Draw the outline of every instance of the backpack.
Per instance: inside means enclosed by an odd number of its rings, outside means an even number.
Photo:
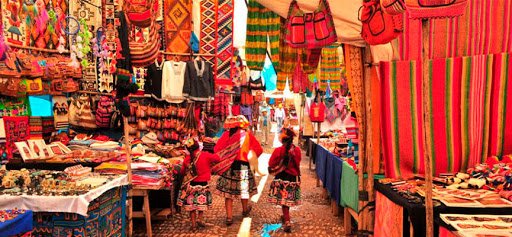
[[[100,128],[109,128],[111,124],[111,118],[113,114],[115,109],[114,105],[114,101],[111,97],[107,96],[102,96],[98,102],[97,108],[96,111],[96,125]]]
[[[399,36],[403,31],[403,20],[401,14],[393,15],[388,14],[384,12],[378,0],[368,0],[363,3],[362,10],[360,17],[362,23],[362,27],[361,36],[368,44],[372,45],[385,44],[389,42]]]

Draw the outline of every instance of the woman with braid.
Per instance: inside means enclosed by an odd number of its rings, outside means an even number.
[[[295,134],[291,128],[283,128],[280,137],[282,144],[282,146],[275,149],[269,161],[269,173],[275,175],[275,177],[270,186],[269,202],[274,204],[281,205],[283,214],[282,219],[284,226],[284,231],[290,233],[291,229],[290,214],[289,215],[290,207],[293,206],[300,205],[301,194],[300,183],[300,172],[301,152],[300,148],[294,145],[293,142]]]

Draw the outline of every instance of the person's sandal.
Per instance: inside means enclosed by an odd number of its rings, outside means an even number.
[[[233,219],[231,218],[226,218],[226,224],[227,226],[231,226],[233,223]]]
[[[247,210],[242,212],[243,217],[248,217],[249,216],[251,211],[252,211],[252,206],[248,206]]]
[[[290,221],[287,221],[284,225],[284,229],[283,227],[284,232],[289,233],[291,233],[291,225]]]

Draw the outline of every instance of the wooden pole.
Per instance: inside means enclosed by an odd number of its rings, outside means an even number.
[[[321,145],[320,144],[320,139],[321,127],[321,123],[319,122],[317,122],[317,146]],[[320,181],[318,175],[316,175],[317,185],[318,188],[320,185]],[[317,169],[315,166],[315,170]]]
[[[430,85],[429,87],[430,70],[428,62],[429,44],[428,38],[429,34],[429,21],[426,19],[422,19],[422,41],[423,45],[422,54],[422,68],[423,72],[422,85],[423,91],[422,95],[423,100],[424,140],[423,144],[424,148],[425,181],[426,187],[425,203],[426,209],[426,237],[434,237],[433,222],[433,207],[432,192],[433,186],[432,182],[433,178],[431,155],[431,141],[427,138],[431,137],[430,130],[431,111],[430,104]]]
[[[359,133],[358,140],[359,151],[358,178],[359,202],[359,208],[365,207],[367,203],[367,200],[362,200],[361,194],[366,192],[364,175],[365,171],[365,165],[366,153],[365,149],[366,139],[366,122],[365,115],[366,111],[364,107],[366,106],[365,101],[364,78],[362,74],[360,82],[353,82],[356,83],[360,83],[360,87],[363,91],[358,91],[353,93],[354,100],[360,100],[358,101],[354,101],[357,105],[356,109],[356,113],[358,124],[358,129]],[[365,210],[359,213],[358,218],[358,230],[363,231],[367,229],[366,224],[366,215],[367,211],[366,207]],[[359,52],[359,56],[358,60],[362,71],[364,71],[364,58],[362,55],[361,48],[358,48]],[[354,78],[357,80],[358,78]]]
[[[372,150],[373,146],[373,141],[372,137],[373,133],[372,126],[372,104],[370,99],[372,94],[371,87],[372,75],[371,71],[373,66],[369,66],[364,68],[364,82],[363,80],[364,88],[364,94],[366,105],[366,112],[365,110],[366,118],[366,140],[365,144],[366,168],[367,177],[366,186],[366,190],[368,193],[368,202],[372,202],[374,199],[374,184],[373,161],[373,154]],[[374,214],[370,213],[370,209],[369,207],[365,209],[366,221],[367,225],[366,230],[373,231]],[[371,62],[372,60],[369,46],[364,49],[364,54],[365,62]]]
[[[129,191],[128,192],[128,202],[127,206],[128,220],[128,235],[129,237],[133,235],[133,209],[132,200],[133,202],[132,195],[132,186],[131,188],[132,180],[132,174],[131,163],[132,159],[131,154],[131,146],[129,138],[129,127],[128,118],[124,116],[123,115],[124,139],[125,150],[126,156],[126,160],[128,179],[130,187]]]

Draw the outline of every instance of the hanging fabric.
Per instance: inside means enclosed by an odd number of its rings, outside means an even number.
[[[250,0],[248,4],[247,34],[245,51],[246,49],[246,56],[247,66],[252,70],[257,70],[261,71],[263,69],[266,57],[267,49],[267,42],[270,42],[270,54],[275,67],[279,67],[279,58],[280,29],[281,25],[280,20],[280,16],[262,5],[255,0]]]
[[[459,16],[463,14],[465,10],[467,4],[467,0],[405,0],[405,4],[411,18],[446,18]]]
[[[320,88],[323,89],[327,88],[327,86],[329,83],[332,90],[336,90],[340,89],[340,85],[341,73],[340,64],[338,56],[338,45],[332,45],[322,49],[320,67]]]

